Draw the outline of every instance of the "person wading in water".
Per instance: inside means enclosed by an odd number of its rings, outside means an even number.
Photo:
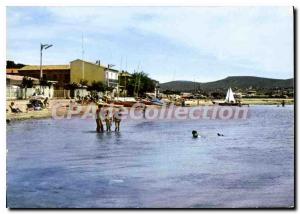
[[[122,113],[121,115],[121,109],[119,109],[119,110],[115,112],[113,116],[113,120],[115,123],[115,131],[118,131],[119,133],[120,129],[120,125]]]
[[[143,117],[145,120],[146,116],[146,112],[147,106],[145,105],[143,109]]]
[[[104,130],[103,131],[103,126],[101,116],[101,107],[103,106],[99,105],[98,104],[98,109],[96,111],[96,124],[97,126],[96,131],[99,132],[103,132]]]
[[[107,132],[111,132],[111,124],[112,118],[111,118],[109,110],[107,110],[106,113],[105,117],[106,129]]]

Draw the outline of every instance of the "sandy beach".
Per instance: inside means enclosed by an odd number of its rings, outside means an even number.
[[[9,105],[11,101],[6,101],[6,109],[8,110],[6,114],[6,119],[9,121],[16,121],[21,120],[32,119],[47,118],[52,117],[52,107],[57,104],[61,106],[57,109],[58,115],[63,115],[67,113],[68,107],[70,100],[66,99],[54,99],[49,101],[49,107],[40,111],[30,111],[26,112],[26,106],[27,100],[18,100],[14,101],[16,106],[21,109],[22,113],[11,113],[9,109]],[[284,100],[286,105],[294,105],[294,99],[283,99],[268,98],[258,99],[259,98],[251,99],[247,99],[243,99],[242,102],[243,104],[256,105],[280,105],[283,100]],[[186,106],[192,106],[190,107],[213,105],[212,101],[210,100],[198,99],[200,100],[189,100],[185,101]],[[87,105],[81,105],[82,111],[84,111]],[[149,106],[149,108],[158,108],[158,106]],[[223,102],[223,100],[214,100],[217,102]]]

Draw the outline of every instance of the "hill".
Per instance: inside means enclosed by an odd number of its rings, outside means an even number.
[[[225,90],[229,88],[229,87],[233,88],[246,89],[251,87],[254,89],[261,89],[284,88],[294,88],[293,84],[294,80],[293,78],[289,79],[275,79],[258,77],[250,76],[231,76],[224,79],[216,81],[204,83],[195,82],[189,81],[173,81],[160,84],[161,91],[169,90],[174,91],[186,92],[193,91],[200,88],[205,91],[210,91],[218,89]]]

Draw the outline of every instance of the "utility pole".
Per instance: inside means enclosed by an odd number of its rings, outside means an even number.
[[[43,54],[42,53],[44,48],[45,50],[53,46],[52,44],[48,45],[50,44],[42,44],[41,42],[40,47],[40,80],[44,79],[43,78],[42,63],[42,58]]]
[[[140,80],[138,79],[139,77],[138,75],[135,80],[134,94],[137,95],[138,95],[138,91],[136,92],[137,87],[138,85],[137,86],[138,82],[136,82]],[[137,68],[137,72],[136,70],[137,74],[139,72],[140,64],[140,60]]]
[[[141,74],[139,74],[138,82],[137,93],[137,97],[139,97],[139,93],[140,85]]]
[[[84,41],[83,32],[82,35],[82,80],[84,80]]]

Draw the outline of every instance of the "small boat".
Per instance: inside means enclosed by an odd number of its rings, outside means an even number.
[[[155,98],[151,100],[151,104],[154,105],[162,106],[163,104],[164,103],[160,100],[156,98]]]
[[[125,107],[131,107],[137,103],[139,102],[133,97],[118,97],[120,98],[116,98],[115,100],[108,102],[113,104],[116,105],[121,105]]]
[[[234,93],[233,93],[231,88],[229,88],[227,92],[226,97],[224,102],[214,102],[213,100],[213,104],[216,104],[222,106],[241,106],[243,105],[239,102],[236,102],[235,98],[234,97]]]
[[[142,101],[141,102],[146,105],[152,105],[152,104],[151,100],[146,99],[142,99]]]
[[[141,102],[146,105],[156,105],[161,106],[165,103],[163,101],[150,94],[148,94],[146,99],[142,99]]]

